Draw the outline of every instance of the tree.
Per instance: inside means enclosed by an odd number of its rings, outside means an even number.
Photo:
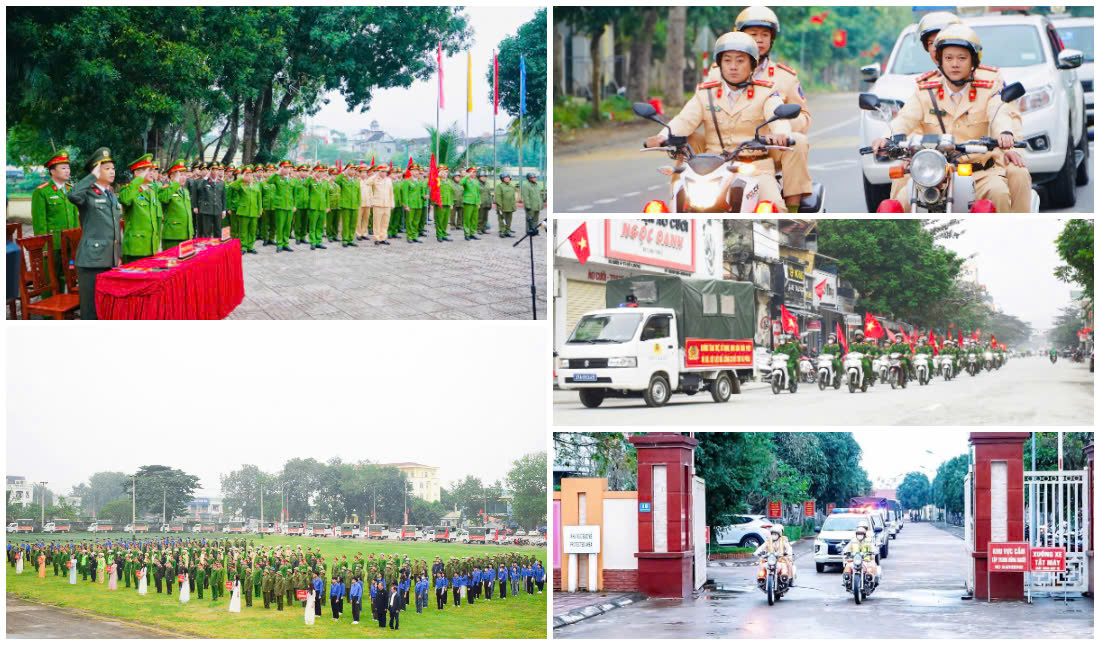
[[[220,486],[223,497],[223,510],[232,516],[247,518],[259,518],[261,505],[260,492],[262,487],[264,494],[264,510],[267,518],[277,517],[278,497],[277,488],[273,495],[269,484],[273,477],[265,473],[255,465],[247,464],[238,469],[220,477]]]
[[[132,508],[131,503],[123,499],[117,499],[103,505],[99,510],[97,517],[98,520],[110,521],[121,524],[125,522],[128,523],[132,518]]]
[[[589,62],[591,69],[589,93],[592,106],[588,120],[597,124],[602,118],[600,107],[602,82],[602,60],[600,55],[599,44],[608,24],[613,22],[621,15],[632,8],[597,6],[564,6],[555,8],[555,16],[567,24],[575,31],[589,39]]]
[[[128,495],[130,479],[126,474],[119,472],[106,471],[95,473],[90,477],[87,484],[79,484],[73,488],[72,495],[81,498],[81,511],[88,516],[95,515],[99,507],[108,502]]]
[[[649,99],[649,79],[655,29],[658,17],[657,8],[645,8],[640,11],[641,24],[631,37],[630,56],[630,68],[627,86],[627,99],[633,102],[643,102]]]
[[[964,480],[969,468],[969,454],[963,454],[944,462],[937,468],[937,472],[932,484],[932,495],[934,504],[940,508],[946,507],[948,513],[960,513],[964,511]]]
[[[813,433],[817,439],[822,453],[827,456],[829,462],[828,477],[825,484],[814,496],[821,503],[830,503],[845,504],[853,497],[869,494],[872,487],[872,483],[861,465],[862,449],[850,433]]]
[[[769,478],[775,474],[773,467],[775,460],[770,433],[702,433],[698,437],[700,443],[695,449],[695,461],[696,473],[705,480],[707,485],[706,506],[706,520],[710,526],[723,526],[729,524],[731,515],[747,512],[751,503],[768,484]]]
[[[964,261],[953,252],[935,244],[931,233],[923,229],[920,220],[831,220],[818,221],[818,246],[821,253],[837,258],[839,271],[861,295],[857,307],[860,312],[870,311],[909,321],[928,328],[927,308],[951,294],[952,285]]]
[[[516,34],[501,41],[498,48],[498,91],[501,108],[515,118],[520,115],[520,55],[524,56],[526,76],[525,84],[526,94],[523,134],[525,139],[546,142],[546,85],[547,81],[546,8],[538,10],[534,18],[520,26]],[[488,66],[489,102],[493,102],[493,67],[491,59]]]
[[[931,503],[932,498],[930,481],[924,473],[914,471],[906,474],[901,485],[897,489],[897,500],[904,509],[919,509]]]
[[[513,519],[523,527],[534,528],[544,523],[546,518],[546,477],[547,455],[544,451],[525,455],[513,462],[513,466],[507,476],[507,485],[513,492]]]
[[[312,518],[312,500],[320,485],[321,472],[324,468],[323,464],[312,458],[294,458],[286,462],[278,478],[278,482],[286,504],[287,520],[304,521]]]
[[[673,108],[683,105],[684,99],[685,36],[687,13],[687,7],[679,5],[669,6],[667,20],[667,47],[664,94],[664,102],[666,106]]]
[[[606,477],[608,481],[608,489],[615,491],[637,490],[637,458],[635,449],[624,433],[593,432],[591,433],[554,433],[555,465],[568,467],[589,477]]]
[[[186,514],[188,503],[194,499],[194,490],[198,488],[199,478],[179,470],[161,465],[147,465],[141,467],[136,474],[137,491],[135,499],[139,515],[148,512],[154,514],[163,512],[165,521]],[[128,497],[132,493],[133,481],[126,477],[125,493]]]
[[[1085,295],[1090,301],[1093,296],[1094,264],[1094,250],[1093,221],[1084,219],[1072,219],[1067,221],[1062,231],[1056,240],[1056,244],[1059,256],[1066,264],[1056,268],[1054,274],[1059,280],[1080,285],[1085,291]]]
[[[1048,333],[1050,343],[1056,347],[1075,347],[1079,342],[1077,334],[1081,329],[1088,325],[1088,319],[1083,310],[1075,303],[1061,308],[1060,312],[1054,322],[1054,326]]]
[[[1084,470],[1087,465],[1083,449],[1093,440],[1093,432],[1063,432],[1063,470]],[[1036,470],[1058,470],[1057,432],[1037,432],[1035,437],[1036,443]],[[1024,445],[1023,465],[1025,470],[1032,470],[1031,465],[1032,442],[1029,438]]]

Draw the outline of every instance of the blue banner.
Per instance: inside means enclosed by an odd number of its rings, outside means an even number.
[[[526,111],[526,102],[525,98],[526,92],[525,77],[526,79],[525,64],[525,58],[521,55],[520,64],[520,114],[523,115]]]

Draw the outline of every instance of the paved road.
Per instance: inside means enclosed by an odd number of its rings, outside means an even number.
[[[647,408],[641,399],[607,399],[599,409],[584,409],[575,391],[554,391],[554,425],[666,425],[670,424],[733,425],[1092,425],[1094,412],[1093,377],[1085,363],[1077,364],[1061,359],[1052,366],[1046,358],[1013,358],[1000,370],[971,377],[965,374],[948,383],[938,378],[924,388],[912,383],[906,390],[893,390],[881,383],[864,392],[849,393],[846,389],[820,391],[816,384],[802,384],[794,395],[784,392],[776,396],[761,383],[750,384],[725,404],[715,404],[709,394],[675,395],[664,408]]]
[[[33,638],[55,638],[59,639],[92,638],[159,639],[176,637],[165,632],[139,627],[112,619],[96,617],[87,613],[28,602],[9,594],[6,598],[6,637],[10,639]]]
[[[559,214],[574,213],[637,213],[650,200],[659,199],[669,203],[669,186],[667,177],[658,173],[656,168],[672,163],[664,153],[639,151],[644,136],[659,131],[655,124],[652,130],[641,131],[633,138],[618,137],[606,146],[575,154],[554,155],[554,212]],[[858,150],[860,146],[857,101],[858,93],[835,93],[831,94],[812,94],[808,98],[813,109],[813,124],[810,131],[810,172],[814,180],[825,185],[825,209],[833,213],[851,213],[868,212],[862,186]],[[1088,185],[1079,188],[1076,207],[1057,212],[1092,212],[1094,190],[1091,180]],[[1090,142],[1090,163],[1096,165]]]
[[[716,585],[687,600],[648,600],[554,630],[554,638],[860,638],[950,639],[955,638],[1033,638],[1040,633],[1045,638],[1093,638],[1092,599],[1077,599],[1064,608],[1060,600],[1041,599],[1031,606],[1018,602],[989,603],[963,599],[965,567],[968,559],[960,539],[927,523],[909,523],[891,544],[888,558],[883,561],[882,585],[859,607],[844,591],[838,566],[817,574],[809,549],[795,559],[798,569],[797,587],[771,608],[755,584],[755,567],[708,567],[708,575]]]

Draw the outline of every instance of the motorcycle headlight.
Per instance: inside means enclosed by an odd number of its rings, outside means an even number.
[[[637,357],[616,357],[608,359],[608,367],[625,367],[632,368],[637,366]]]
[[[775,565],[777,561],[777,557],[773,554],[769,554],[767,559],[767,563],[770,565]]]
[[[706,208],[714,205],[720,195],[722,179],[720,176],[708,179],[700,180],[689,178],[686,183],[686,189],[688,198],[691,204],[698,207]]]
[[[1053,99],[1053,87],[1050,85],[1044,85],[1026,94],[1019,99],[1019,113],[1025,113],[1034,111],[1050,105]]]
[[[944,180],[946,173],[946,158],[936,150],[926,149],[918,152],[912,157],[910,165],[910,173],[914,182],[921,186],[928,187],[938,186]]]

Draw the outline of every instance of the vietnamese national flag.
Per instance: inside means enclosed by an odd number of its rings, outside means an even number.
[[[878,339],[883,336],[883,327],[870,311],[865,314],[865,327],[864,332],[866,337]]]
[[[590,246],[585,222],[580,225],[568,238],[571,244],[578,261],[583,265],[590,255]]]
[[[972,337],[976,340],[980,340],[981,334],[980,328],[976,329]]]
[[[884,326],[883,329],[886,335],[889,342],[894,344],[896,341],[896,337],[889,329]]]
[[[816,295],[819,300],[823,298],[824,290],[825,292],[826,279],[823,279],[820,284],[816,285],[814,289]]]
[[[781,305],[781,310],[782,328],[784,333],[789,333],[794,335],[796,339],[800,337],[797,319],[786,309],[784,305]]]
[[[841,327],[837,321],[836,325],[837,331],[837,337],[839,342],[843,348],[846,355],[849,351],[848,345],[844,334]]]
[[[934,335],[934,331],[930,331],[929,336],[930,334],[931,342],[930,340],[933,350],[933,356],[938,356],[939,348],[936,342],[936,339]]]
[[[991,333],[991,342],[994,347],[996,347],[998,344],[996,340],[995,335]]]
[[[432,153],[430,162],[429,181],[429,199],[437,206],[441,206],[441,191],[439,183],[438,169],[434,153]]]

